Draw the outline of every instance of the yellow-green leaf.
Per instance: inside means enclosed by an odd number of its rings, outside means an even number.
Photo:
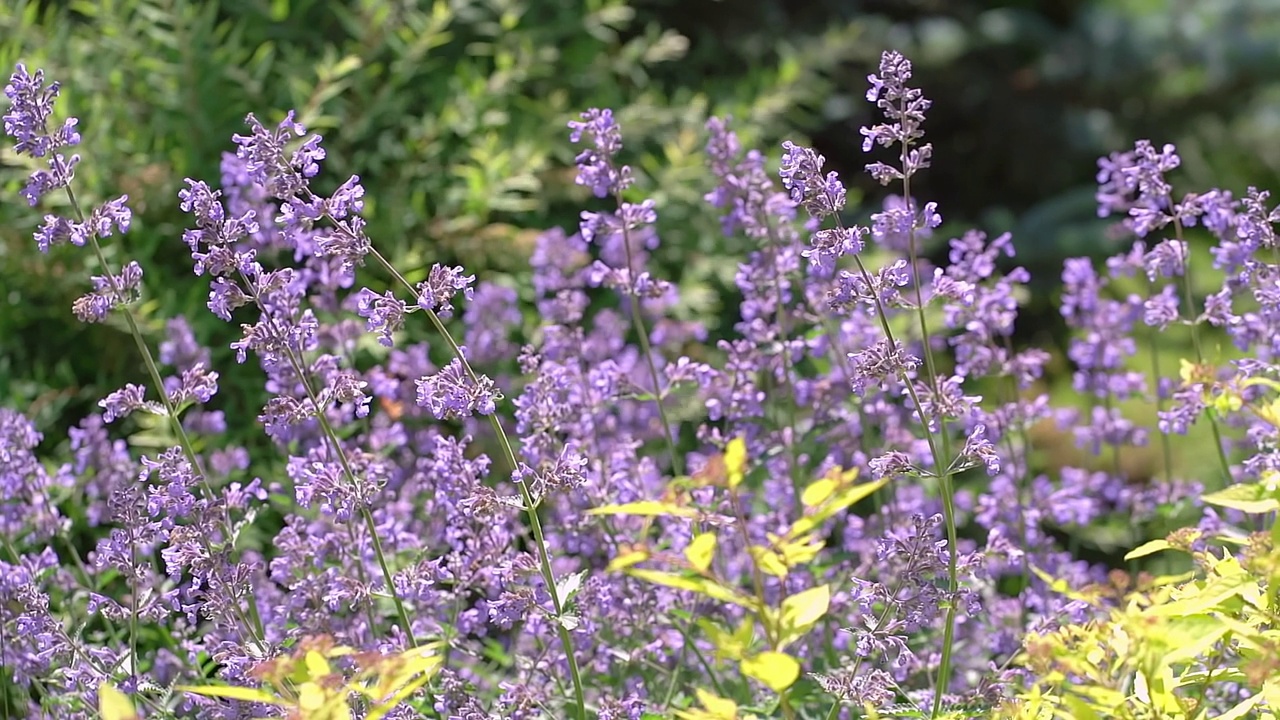
[[[779,622],[779,649],[801,637],[820,619],[828,612],[830,600],[830,589],[828,585],[822,585],[790,596],[782,601]]]
[[[130,699],[123,693],[110,684],[105,682],[100,684],[98,692],[99,698],[99,713],[103,720],[139,720],[139,716]]]
[[[1280,510],[1280,502],[1275,491],[1268,488],[1261,483],[1244,483],[1229,486],[1219,491],[1202,496],[1203,501],[1210,504],[1237,510],[1251,514],[1261,514]]]
[[[326,658],[319,652],[315,650],[308,650],[304,657],[304,662],[308,673],[308,677],[312,679],[319,679],[330,675],[332,671]]]
[[[696,710],[680,711],[676,713],[676,717],[686,720],[737,720],[737,705],[732,700],[720,697],[703,689],[697,689],[695,692],[699,702],[705,710]]]
[[[609,505],[593,508],[587,511],[587,515],[626,515],[660,517],[673,517],[696,518],[699,514],[697,510],[672,503],[653,500],[646,500],[628,503]]]
[[[853,484],[857,474],[857,470],[841,471],[838,468],[825,476],[839,487],[812,513],[797,520],[789,530],[789,536],[795,537],[809,533],[835,514],[869,496],[888,482],[888,478],[882,478],[872,482]]]
[[[798,661],[789,655],[780,652],[766,651],[752,657],[744,658],[740,665],[743,674],[759,681],[775,692],[780,693],[790,687],[798,679],[801,667]]]
[[[1099,593],[1088,594],[1073,590],[1068,582],[1063,579],[1055,578],[1041,569],[1033,565],[1031,570],[1035,575],[1048,584],[1053,592],[1063,595],[1073,600],[1077,600],[1091,604],[1097,604],[1099,597]]]
[[[771,534],[770,538],[779,543],[779,550],[783,556],[783,560],[788,567],[796,567],[807,563],[817,557],[826,543],[813,535],[808,534],[789,541],[784,541],[780,538],[775,539]]]
[[[318,710],[324,707],[327,698],[325,693],[321,686],[314,682],[306,682],[301,685],[298,690],[298,708],[304,712],[304,717],[310,717],[309,713],[313,713]]]
[[[626,551],[614,558],[607,567],[607,571],[614,572],[626,569],[646,560],[650,557],[649,551],[645,549],[635,549]]]
[[[784,580],[789,572],[788,568],[781,555],[767,547],[757,545],[749,547],[749,552],[761,571],[765,573]]]
[[[684,554],[691,565],[700,572],[706,572],[710,566],[716,549],[717,539],[714,533],[703,533],[696,536],[685,549]]]
[[[1251,710],[1261,702],[1264,698],[1262,693],[1257,693],[1239,703],[1223,714],[1215,716],[1213,720],[1238,720],[1248,715]]]
[[[838,486],[836,480],[831,477],[824,477],[811,484],[803,491],[801,500],[803,505],[807,507],[816,507],[825,501],[834,494]]]
[[[1145,543],[1132,550],[1123,557],[1125,561],[1131,560],[1149,555],[1165,550],[1174,548],[1166,539],[1156,539]]]
[[[630,575],[639,579],[665,586],[689,591],[701,594],[711,598],[734,604],[753,611],[758,606],[755,601],[727,587],[706,578],[688,577],[678,574],[660,571],[639,569],[627,571]]]
[[[741,437],[736,437],[728,443],[724,455],[724,459],[728,488],[733,489],[740,485],[745,476],[746,456],[746,446],[745,439]]]
[[[210,697],[214,697],[251,702],[259,702],[281,706],[288,705],[284,701],[263,690],[236,686],[179,686],[178,690]]]

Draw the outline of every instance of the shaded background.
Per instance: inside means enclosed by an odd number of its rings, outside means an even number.
[[[936,149],[934,164],[917,185],[923,198],[937,201],[948,223],[939,242],[975,224],[990,232],[1009,230],[1036,283],[1020,328],[1035,328],[1035,342],[1062,344],[1053,293],[1064,256],[1111,253],[1106,225],[1096,217],[1092,183],[1096,158],[1140,138],[1176,143],[1184,159],[1177,190],[1273,186],[1280,160],[1280,1],[1255,0],[977,2],[957,0],[506,0],[448,1],[291,0],[9,2],[0,7],[0,61],[41,67],[64,84],[60,112],[78,115],[83,139],[77,189],[89,204],[126,192],[136,213],[132,232],[107,248],[112,265],[137,259],[147,271],[147,293],[138,311],[157,344],[167,317],[188,317],[224,375],[220,401],[241,444],[262,442],[255,423],[262,381],[256,366],[237,367],[226,347],[239,332],[206,311],[207,282],[192,276],[175,195],[188,175],[217,183],[219,158],[249,111],[272,125],[290,108],[324,137],[329,156],[319,185],[327,188],[358,172],[368,190],[370,235],[411,278],[434,262],[461,263],[484,280],[502,276],[521,289],[531,239],[547,226],[574,226],[585,196],[572,182],[572,157],[564,123],[587,106],[613,107],[623,122],[628,160],[641,175],[636,194],[659,200],[662,272],[682,285],[686,315],[712,319],[712,334],[725,333],[736,307],[731,275],[746,249],[725,238],[700,198],[715,184],[702,164],[703,124],[708,114],[731,114],[745,144],[762,147],[776,160],[781,139],[812,140],[871,210],[886,194],[863,175],[858,127],[871,121],[864,83],[884,48],[898,48],[915,62],[916,82],[935,103],[925,128]],[[60,438],[109,391],[144,377],[128,334],[118,325],[81,326],[69,312],[97,269],[89,252],[65,247],[40,256],[30,234],[48,208],[28,209],[16,193],[30,167],[5,148],[0,165],[0,399],[34,416],[48,437]],[[382,279],[366,272],[359,281],[377,288]]]

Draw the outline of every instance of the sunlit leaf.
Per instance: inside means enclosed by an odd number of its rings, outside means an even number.
[[[650,554],[648,550],[642,549],[634,549],[622,553],[613,559],[607,567],[607,571],[614,572],[631,567],[650,558]]]
[[[1261,483],[1242,483],[1229,486],[1219,491],[1202,496],[1203,501],[1210,504],[1237,510],[1251,514],[1261,514],[1280,510],[1280,502],[1277,498],[1277,493]]]
[[[720,660],[738,660],[742,658],[752,639],[752,618],[747,618],[734,633],[728,632],[711,620],[706,618],[699,618],[696,622],[697,626],[701,629],[716,650],[716,658]]]
[[[728,443],[724,455],[724,459],[728,488],[733,489],[740,485],[745,476],[746,457],[747,453],[745,439],[741,437],[736,437]]]
[[[646,500],[628,503],[609,505],[593,508],[587,511],[587,515],[619,515],[696,518],[699,514],[697,510],[677,504],[652,500]]]
[[[282,706],[288,703],[263,690],[251,688],[232,686],[178,686],[179,690],[209,697],[213,697],[251,702],[258,702]]]
[[[801,637],[826,614],[829,608],[831,593],[828,584],[809,589],[788,597],[781,602],[779,621],[779,649]]]
[[[676,712],[676,717],[685,720],[737,720],[737,705],[732,700],[720,697],[703,689],[697,689],[695,692],[699,702],[704,709],[694,709]]]
[[[304,717],[306,713],[314,713],[324,707],[327,697],[322,687],[314,682],[308,682],[302,684],[298,689],[298,708],[303,711]]]
[[[704,572],[708,570],[714,557],[717,541],[715,534],[711,533],[703,533],[696,536],[685,549],[684,554],[691,565],[700,572]]]
[[[1123,557],[1125,561],[1131,560],[1143,557],[1165,550],[1174,548],[1166,539],[1155,539],[1147,542],[1132,550]]]
[[[811,484],[803,491],[801,499],[802,504],[807,507],[816,507],[824,502],[833,495],[838,487],[836,480],[829,477],[824,477]]]
[[[568,603],[576,594],[581,588],[583,579],[586,575],[586,571],[571,574],[559,579],[556,583],[556,595],[562,607]]]
[[[639,579],[665,586],[689,591],[701,594],[710,598],[727,602],[752,610],[757,607],[756,601],[720,584],[706,578],[690,577],[674,573],[651,570],[631,570],[627,573]]]
[[[99,699],[99,713],[103,720],[139,720],[139,716],[128,696],[117,689],[109,683],[104,682],[99,685],[98,693]]]
[[[772,690],[779,693],[788,688],[798,679],[801,667],[798,661],[789,655],[780,652],[766,651],[754,656],[743,659],[740,666],[745,675],[759,681]]]
[[[772,576],[782,579],[788,575],[789,570],[787,564],[781,555],[770,548],[756,545],[749,548],[749,552],[761,571]]]
[[[317,679],[325,677],[331,674],[332,670],[326,658],[319,651],[311,650],[306,652],[304,659],[305,665],[310,678]]]

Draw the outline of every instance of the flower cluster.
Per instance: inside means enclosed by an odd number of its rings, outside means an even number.
[[[1015,264],[1016,237],[964,230],[944,242],[940,208],[913,189],[933,158],[923,130],[929,108],[906,57],[887,51],[867,82],[878,122],[861,129],[866,153],[891,153],[865,170],[895,193],[857,215],[843,181],[817,149],[786,141],[780,159],[743,147],[727,118],[707,121],[705,202],[741,256],[733,269],[734,321],[712,328],[685,313],[681,285],[655,257],[665,216],[625,157],[622,124],[610,109],[591,109],[567,124],[584,203],[576,226],[538,235],[527,277],[486,280],[444,263],[401,274],[367,234],[360,176],[329,181],[324,142],[288,113],[273,129],[250,114],[215,183],[191,178],[178,194],[193,274],[207,279],[209,313],[241,329],[228,348],[262,370],[258,412],[231,418],[215,407],[221,377],[189,318],[169,320],[156,358],[132,305],[147,292],[139,263],[102,268],[71,312],[88,323],[119,313],[136,337],[150,382],[111,391],[69,435],[62,463],[41,459],[52,444],[23,413],[0,408],[0,700],[31,716],[93,717],[101,683],[115,684],[151,717],[261,717],[276,708],[252,687],[320,636],[354,656],[306,659],[332,690],[375,655],[391,667],[406,649],[436,648],[440,662],[421,690],[394,700],[389,717],[494,718],[732,718],[740,705],[776,709],[779,717],[849,717],[870,707],[882,713],[985,717],[1026,687],[1025,641],[1090,617],[1097,607],[1058,590],[1116,585],[1113,569],[1078,547],[1082,527],[1109,522],[1140,534],[1180,511],[1216,530],[1243,519],[1196,506],[1203,485],[1262,480],[1280,471],[1280,426],[1273,412],[1253,412],[1280,378],[1280,300],[1275,209],[1266,191],[1173,193],[1176,148],[1143,142],[1099,161],[1099,214],[1118,215],[1129,246],[1105,262],[1073,257],[1061,271],[1065,353],[1029,346],[1018,331],[1031,273]],[[131,226],[124,196],[81,213],[73,189],[77,120],[54,121],[59,86],[19,64],[6,88],[5,128],[18,154],[42,163],[20,193],[31,203],[62,189],[76,210],[71,219],[49,215],[33,237],[43,253],[64,242],[94,249]],[[1219,478],[1182,477],[1170,437],[1208,431]],[[279,457],[260,457],[228,441],[230,427],[256,427]],[[1068,367],[1076,402],[1055,408],[1048,391],[1054,364]],[[179,687],[213,681],[242,687],[228,695],[183,693]],[[1046,463],[1036,441],[1082,452]],[[1190,354],[1176,369],[1163,357],[1176,342]],[[1238,354],[1220,359],[1212,336],[1230,340]],[[1222,276],[1206,297],[1191,277]],[[801,676],[824,692],[798,692]],[[1232,699],[1202,699],[1224,712]]]

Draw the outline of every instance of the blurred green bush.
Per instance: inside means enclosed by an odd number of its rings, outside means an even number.
[[[589,106],[617,108],[645,192],[661,203],[669,262],[694,283],[733,271],[696,258],[727,254],[713,219],[691,211],[713,184],[695,156],[708,113],[730,113],[742,121],[746,140],[775,143],[790,121],[824,91],[820,71],[840,58],[798,58],[737,69],[714,84],[687,61],[688,39],[638,15],[625,0],[252,1],[100,0],[55,4],[18,1],[0,6],[0,62],[23,61],[62,81],[65,111],[79,117],[83,138],[77,188],[90,204],[126,192],[136,213],[133,228],[110,261],[138,260],[147,272],[148,300],[142,313],[157,338],[166,318],[182,314],[194,323],[199,339],[214,346],[224,379],[221,401],[242,418],[256,415],[257,369],[237,370],[225,349],[235,330],[212,318],[203,307],[206,288],[189,272],[176,196],[185,176],[217,181],[220,158],[250,111],[270,124],[292,107],[309,130],[327,134],[326,180],[335,185],[355,172],[367,187],[369,233],[399,267],[411,270],[437,261],[464,263],[473,273],[521,273],[531,239],[541,227],[575,223],[584,195],[572,182],[572,153],[564,123]],[[76,248],[60,248],[51,259],[38,256],[28,230],[39,222],[15,194],[29,169],[0,154],[0,339],[0,395],[16,407],[31,407],[42,426],[72,424],[105,393],[141,375],[130,340],[118,327],[82,327],[68,313],[72,300],[84,291],[94,260]],[[684,82],[656,83],[652,75],[663,65]]]

